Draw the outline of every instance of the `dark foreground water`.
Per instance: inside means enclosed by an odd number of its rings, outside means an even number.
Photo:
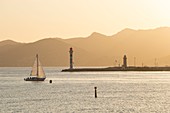
[[[47,79],[43,82],[27,82],[22,80],[29,75],[31,68],[0,68],[0,113],[35,113],[76,113],[80,112],[87,113],[87,112],[92,113],[141,113],[170,113],[170,72],[83,72],[79,73],[59,72],[62,70],[58,68],[45,68]],[[98,98],[94,99],[94,87],[97,86],[98,94]],[[53,80],[52,84],[49,83],[49,80]]]

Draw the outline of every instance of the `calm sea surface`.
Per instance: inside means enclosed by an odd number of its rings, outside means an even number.
[[[79,72],[75,72],[71,73],[67,72],[60,72],[62,68],[45,68],[47,79],[43,82],[34,82],[24,81],[23,79],[29,75],[31,68],[0,68],[0,113],[64,113],[76,113],[80,112],[87,113],[87,112],[92,113],[141,113],[170,113],[170,72]],[[97,86],[98,98],[94,99],[94,87]],[[49,83],[49,80],[53,80],[52,84]]]

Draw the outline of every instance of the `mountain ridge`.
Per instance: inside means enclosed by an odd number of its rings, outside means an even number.
[[[69,48],[73,46],[74,54],[74,66],[113,66],[121,64],[123,55],[126,54],[128,58],[128,65],[134,65],[134,56],[137,60],[136,65],[146,64],[147,65],[154,65],[154,59],[156,58],[160,60],[159,65],[168,65],[166,61],[170,60],[170,27],[160,27],[160,28],[145,30],[135,30],[127,28],[113,35],[109,36],[104,35],[100,33],[94,32],[90,35],[86,37],[80,37],[68,39],[56,38],[47,38],[36,41],[35,42],[25,43],[16,42],[11,40],[5,40],[0,42],[0,66],[6,67],[13,66],[31,66],[34,59],[36,53],[40,54],[40,58],[44,66],[69,66]]]

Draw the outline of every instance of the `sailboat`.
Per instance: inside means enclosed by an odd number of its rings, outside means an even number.
[[[25,81],[44,81],[46,78],[44,71],[39,60],[38,55],[37,53],[35,61],[30,74],[30,77],[24,78]]]

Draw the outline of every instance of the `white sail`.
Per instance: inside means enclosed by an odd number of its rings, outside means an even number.
[[[34,64],[32,68],[30,76],[37,76],[37,58],[34,62]]]
[[[45,74],[40,62],[39,60],[38,73],[37,77],[40,78],[45,78]]]
[[[30,76],[37,76],[39,78],[45,78],[45,74],[40,62],[38,58],[38,54],[36,57],[36,59],[32,68],[32,70]]]

